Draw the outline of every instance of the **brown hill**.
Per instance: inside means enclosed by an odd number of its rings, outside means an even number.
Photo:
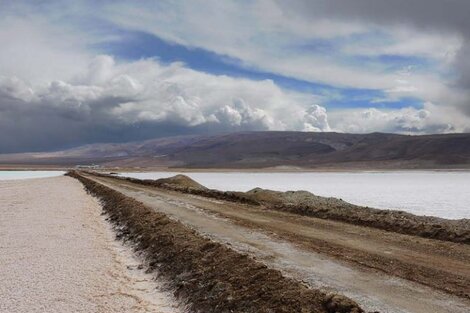
[[[261,168],[281,166],[315,168],[470,168],[470,134],[452,134],[413,136],[379,133],[363,134],[293,132],[244,132],[228,134],[207,136],[185,136],[162,138],[140,142],[117,144],[94,144],[67,150],[49,153],[40,153],[0,155],[0,164],[64,164],[68,165],[96,163],[111,166],[127,166],[154,167],[158,166],[204,168]]]

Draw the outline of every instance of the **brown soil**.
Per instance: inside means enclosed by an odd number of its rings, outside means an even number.
[[[136,244],[137,250],[144,252],[148,259],[151,270],[156,270],[169,281],[177,296],[187,301],[190,308],[196,312],[254,312],[359,312],[364,312],[355,302],[340,295],[333,295],[309,288],[297,281],[284,277],[279,271],[271,269],[249,257],[199,235],[194,231],[180,223],[170,219],[166,215],[157,212],[137,201],[107,187],[80,175],[76,171],[69,174],[81,181],[90,193],[101,199],[104,211],[109,215],[109,220],[114,224],[119,236]]]
[[[164,187],[171,189],[170,188],[178,189],[179,188],[184,188],[198,190],[206,190],[208,189],[204,186],[196,182],[196,181],[185,175],[177,175],[172,177],[159,179],[155,181],[155,184]]]
[[[449,220],[441,218],[428,216],[419,216],[402,211],[390,210],[382,210],[354,205],[339,199],[316,196],[306,191],[297,191],[279,192],[257,188],[245,193],[250,197],[263,204],[270,209],[288,212],[301,215],[340,221],[358,225],[372,227],[389,231],[423,237],[460,243],[470,244],[470,219],[453,220]]]
[[[144,180],[122,177],[113,177],[135,183],[150,186],[217,199],[255,205],[260,205],[268,209],[292,213],[304,216],[309,216],[324,219],[328,219],[400,233],[434,239],[459,243],[470,244],[470,219],[450,220],[428,216],[419,216],[402,211],[392,210],[384,210],[354,205],[340,199],[317,196],[307,191],[295,191],[281,192],[256,188],[245,193],[241,192],[222,191],[206,188],[185,175],[178,175],[170,178],[155,180]],[[92,174],[105,177],[110,175],[93,173]]]

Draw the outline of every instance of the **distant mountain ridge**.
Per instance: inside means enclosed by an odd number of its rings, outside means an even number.
[[[137,142],[114,144],[92,144],[57,152],[12,154],[0,155],[0,164],[46,164],[69,165],[94,163],[109,166],[134,167],[177,167],[200,168],[252,168],[285,167],[320,168],[470,168],[470,134],[450,134],[413,136],[381,133],[359,134],[315,132],[242,132],[218,135],[200,135],[169,137]]]

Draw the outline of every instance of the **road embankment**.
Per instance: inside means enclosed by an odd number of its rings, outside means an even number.
[[[92,174],[105,177],[111,177],[142,185],[154,187],[221,200],[230,201],[243,204],[258,205],[268,209],[296,214],[300,215],[343,222],[355,225],[370,227],[403,234],[458,243],[470,244],[470,219],[451,220],[429,216],[419,216],[402,211],[378,209],[354,205],[340,199],[317,196],[305,191],[296,191],[280,192],[258,188],[245,192],[221,191],[204,187],[187,176],[179,175],[173,177],[155,180],[142,180],[133,178],[116,176],[93,172]]]
[[[148,260],[150,270],[155,270],[166,279],[174,290],[177,297],[187,302],[192,311],[199,312],[352,312],[364,312],[355,302],[343,296],[335,294],[327,294],[322,291],[310,288],[299,282],[284,276],[279,271],[272,269],[248,256],[240,253],[200,235],[188,227],[112,189],[80,175],[74,171],[68,174],[81,181],[89,192],[100,199],[104,210],[115,227],[119,237],[132,242],[136,245],[136,249],[144,253]]]

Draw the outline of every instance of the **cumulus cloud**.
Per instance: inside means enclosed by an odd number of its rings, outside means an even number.
[[[358,133],[381,132],[409,134],[444,133],[459,132],[466,132],[470,131],[470,118],[463,115],[456,109],[444,109],[431,103],[425,103],[422,109],[410,108],[397,109],[395,110],[371,108],[367,109],[350,109],[330,112],[329,116],[331,125],[335,130],[339,130],[345,132]]]
[[[405,133],[419,133],[468,131],[469,119],[458,113],[427,102],[422,109],[407,108],[396,110],[362,109],[344,110],[328,110],[317,103],[318,97],[312,95],[284,90],[269,80],[260,81],[207,74],[190,69],[179,63],[164,65],[153,59],[147,59],[130,62],[116,62],[111,56],[98,56],[90,62],[85,71],[80,71],[68,81],[54,80],[46,83],[36,84],[13,77],[0,76],[0,151],[5,152],[51,149],[93,142],[136,140],[168,135],[222,131],[265,130],[337,131],[359,133],[377,131]]]
[[[188,133],[208,131],[247,130],[280,130],[289,129],[299,130],[310,124],[309,130],[328,130],[325,108],[316,105],[308,109],[314,96],[286,91],[269,81],[257,81],[213,75],[192,70],[179,63],[164,65],[152,59],[118,63],[111,56],[98,56],[90,62],[85,71],[81,71],[68,81],[55,80],[47,83],[35,84],[12,77],[0,77],[0,143],[2,152],[31,149],[44,149],[97,141],[134,140],[168,135],[168,130],[174,133]],[[14,136],[14,140],[7,139]]]
[[[325,108],[318,105],[313,105],[309,108],[308,108],[304,117],[304,131],[330,131],[330,127],[328,121],[327,113]]]
[[[218,122],[221,122],[228,125],[238,127],[245,125],[253,129],[273,129],[282,128],[282,125],[276,125],[276,123],[271,116],[267,112],[263,110],[258,108],[254,108],[250,106],[242,99],[236,98],[238,99],[233,99],[232,103],[224,106],[215,112],[215,116]]]

